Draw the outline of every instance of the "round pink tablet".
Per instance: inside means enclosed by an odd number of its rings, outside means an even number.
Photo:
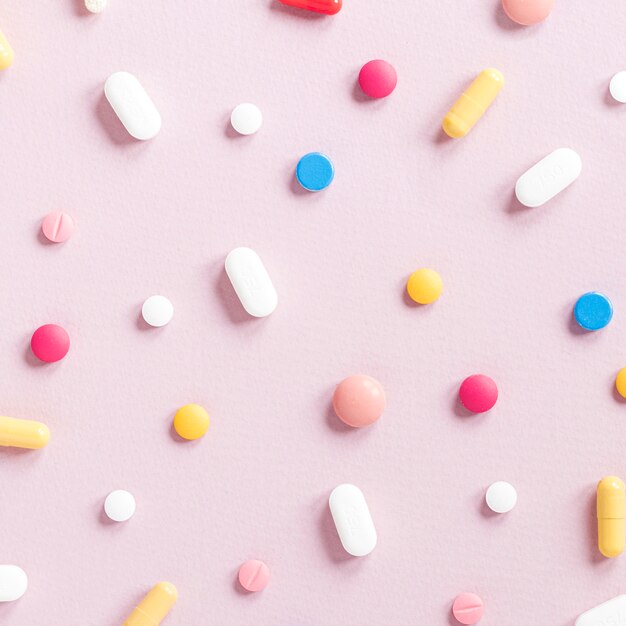
[[[238,578],[242,587],[248,591],[255,592],[264,590],[268,583],[270,578],[270,571],[268,567],[264,562],[257,560],[248,560],[239,568]]]
[[[470,411],[476,413],[481,413],[490,410],[496,403],[498,396],[498,390],[495,382],[490,377],[481,374],[477,374],[468,377],[462,382],[459,392],[459,398],[464,407]]]
[[[544,20],[550,13],[554,5],[554,0],[502,0],[502,5],[505,12],[511,20],[521,25],[534,25]]]
[[[386,402],[384,389],[380,383],[372,377],[364,375],[353,375],[343,380],[336,388],[333,397],[333,407],[338,417],[349,426],[356,427],[368,426],[379,419],[384,411]]]
[[[364,93],[371,98],[383,98],[391,94],[394,90],[397,84],[397,74],[395,69],[389,62],[382,60],[372,60],[365,64],[360,71],[358,79],[359,84]]]
[[[454,601],[452,609],[454,617],[462,624],[467,625],[472,625],[477,623],[482,617],[484,613],[484,607],[482,599],[478,595],[471,593],[461,593]]]
[[[74,222],[71,216],[64,212],[60,211],[55,211],[46,215],[42,223],[42,231],[46,238],[52,242],[59,243],[64,242],[69,239],[74,231]]]
[[[60,326],[53,324],[47,324],[38,328],[33,334],[31,340],[31,350],[36,357],[45,362],[55,362],[60,360],[69,352],[70,340],[68,333]]]

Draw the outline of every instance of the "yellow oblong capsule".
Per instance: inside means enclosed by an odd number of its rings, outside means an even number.
[[[504,83],[504,78],[501,72],[494,68],[488,68],[480,73],[465,92],[461,95],[448,112],[443,121],[442,128],[447,135],[453,138],[461,138],[469,132],[490,106],[500,91]]]
[[[29,420],[0,416],[0,446],[8,446],[32,449],[39,449],[44,447],[48,444],[50,436],[50,432],[47,426],[40,422]]]
[[[13,64],[14,56],[14,52],[4,34],[0,30],[0,70],[6,69]]]
[[[599,550],[607,558],[616,557],[624,551],[626,539],[626,487],[621,479],[615,476],[606,476],[598,483],[597,490],[598,543]]]
[[[159,626],[178,599],[178,593],[176,587],[172,584],[168,582],[160,582],[153,587],[142,600],[123,624],[123,626]]]

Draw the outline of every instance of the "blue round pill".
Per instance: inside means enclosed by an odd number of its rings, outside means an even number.
[[[326,156],[318,152],[312,152],[302,157],[297,164],[296,173],[297,180],[304,189],[315,192],[323,190],[330,185],[334,177],[334,167],[330,159]]]
[[[584,294],[577,300],[574,310],[574,315],[577,322],[584,330],[595,331],[603,328],[608,325],[612,318],[613,312],[613,308],[609,299],[604,295],[597,292],[589,292]]]

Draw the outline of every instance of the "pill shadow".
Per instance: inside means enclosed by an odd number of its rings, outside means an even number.
[[[618,391],[615,384],[615,380],[614,377],[611,381],[611,390],[613,398],[617,403],[622,404],[626,404],[626,398],[623,397]]]
[[[480,421],[489,411],[482,413],[477,414],[470,411],[462,404],[459,397],[459,393],[460,383],[456,385],[451,393],[452,397],[452,408],[453,412],[456,417],[465,418],[474,418]]]
[[[238,324],[262,323],[261,320],[250,315],[245,311],[234,290],[221,260],[220,262],[220,269],[217,278],[214,283],[214,291],[225,312],[231,323]]]
[[[50,241],[44,234],[41,228],[41,222],[37,222],[37,227],[36,236],[39,244],[46,246],[52,247],[56,246],[55,242]]]
[[[290,167],[287,172],[287,179],[291,193],[296,196],[304,197],[306,196],[310,196],[314,198],[320,192],[312,192],[307,190],[298,182],[295,171],[295,167]]]
[[[598,331],[590,331],[586,330],[580,326],[576,320],[574,313],[574,309],[575,303],[568,306],[566,312],[568,328],[569,332],[573,335],[578,336],[592,336]]]
[[[50,364],[40,360],[33,354],[30,345],[30,337],[28,337],[26,347],[23,354],[24,360],[27,364],[32,367],[36,367],[40,368]]]
[[[134,601],[132,601],[125,607],[120,608],[119,614],[116,619],[110,622],[109,626],[118,626],[121,624],[125,623],[128,618],[133,611],[134,608],[138,605],[148,592],[150,588],[146,588],[143,592],[140,592],[134,596]]]
[[[243,596],[261,596],[256,592],[250,591],[244,588],[239,581],[239,569],[235,569],[233,576],[233,584],[232,586],[236,593]]]
[[[100,123],[113,143],[120,145],[138,145],[145,143],[132,137],[126,130],[107,100],[102,87],[99,88],[101,92],[95,108],[95,113]]]
[[[227,138],[232,139],[242,139],[249,138],[249,135],[243,135],[239,133],[233,128],[229,118],[224,127],[224,133]]]
[[[371,98],[364,93],[359,84],[358,79],[354,80],[353,75],[355,74],[351,73],[350,77],[353,82],[352,95],[353,100],[359,103],[375,103],[379,102],[385,99],[377,99]]]
[[[125,525],[125,523],[120,523],[110,519],[106,514],[104,508],[104,499],[99,499],[94,506],[96,518],[101,525],[110,527],[117,526],[121,527]]]
[[[360,557],[353,557],[344,550],[338,535],[328,504],[328,494],[325,494],[320,500],[319,530],[326,555],[332,562],[337,563],[350,562]]]
[[[368,426],[360,428],[354,428],[344,423],[336,414],[333,407],[332,400],[330,400],[327,405],[326,412],[326,422],[330,430],[342,435],[346,435],[351,434],[356,437],[361,436],[369,430],[372,426]],[[334,387],[325,397],[331,397],[334,391]]]
[[[494,21],[496,22],[497,26],[504,30],[509,31],[519,32],[531,27],[533,26],[525,26],[518,24],[509,18],[503,8],[501,0],[496,0],[494,6]]]
[[[269,9],[283,15],[289,16],[303,20],[319,21],[331,16],[327,16],[324,14],[312,11],[302,9],[283,4],[277,0],[270,0],[269,5]]]
[[[75,15],[86,17],[87,16],[97,16],[86,9],[84,0],[70,0]]]
[[[500,514],[493,511],[487,504],[485,497],[486,489],[483,489],[479,492],[477,492],[477,501],[479,504],[479,512],[482,517],[488,519],[492,519],[494,520],[500,518],[503,520],[505,519],[507,514]]]
[[[461,626],[460,622],[454,617],[452,606],[451,607],[448,602],[446,606],[448,618],[448,626]]]
[[[505,207],[505,211],[509,214],[515,215],[524,213],[525,214],[532,210],[531,207],[524,206],[517,198],[514,186],[508,197],[508,202]]]
[[[611,108],[618,109],[621,107],[624,107],[624,103],[619,102],[613,98],[610,92],[610,82],[612,76],[605,81],[601,82],[601,88],[604,94],[603,100],[605,105]]]
[[[143,331],[158,331],[162,329],[153,327],[146,322],[143,317],[141,310],[137,313],[136,307],[133,307],[132,311],[132,315],[135,316],[135,325],[138,330]],[[167,328],[166,327],[161,328]]]

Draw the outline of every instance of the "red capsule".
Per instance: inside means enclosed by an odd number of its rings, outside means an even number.
[[[339,12],[342,7],[342,0],[280,0],[280,2],[286,5],[304,9],[329,15],[333,15]]]

